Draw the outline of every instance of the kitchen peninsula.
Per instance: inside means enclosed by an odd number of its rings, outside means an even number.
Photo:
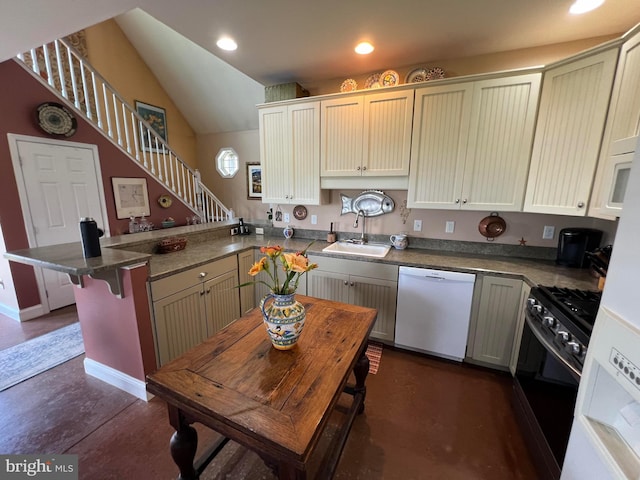
[[[235,272],[242,271],[245,267],[238,267],[238,254],[249,253],[261,245],[278,244],[291,251],[301,251],[309,245],[310,238],[297,238],[286,239],[278,235],[229,236],[229,229],[235,222],[216,224],[194,225],[101,239],[102,257],[83,259],[81,244],[77,243],[13,251],[4,254],[9,260],[69,274],[77,287],[74,292],[86,350],[85,371],[142,399],[148,399],[145,384],[145,376],[155,371],[160,364],[158,349],[157,327],[152,308],[149,284],[197,269],[218,260],[234,265]],[[423,267],[504,277],[522,280],[531,286],[539,284],[595,290],[598,282],[586,270],[558,267],[552,261],[421,249],[412,247],[404,250],[391,250],[382,260],[357,256],[357,261],[393,265]],[[164,255],[155,253],[156,245],[161,239],[176,235],[187,237],[188,243],[184,250]],[[347,259],[345,255],[322,252],[327,243],[323,240],[318,240],[309,247],[309,253],[319,256]],[[234,318],[241,316],[239,310]]]

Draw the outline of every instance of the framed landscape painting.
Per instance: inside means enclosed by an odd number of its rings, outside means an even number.
[[[167,143],[167,133],[166,112],[163,108],[141,102],[136,100],[135,105],[137,113],[147,122],[148,122],[158,135]],[[144,151],[151,152],[162,152],[164,147],[159,143],[157,148],[152,135],[151,142],[151,146],[149,143],[149,138],[143,125],[141,125],[140,131],[141,147]]]
[[[262,198],[262,184],[261,165],[253,163],[251,164],[247,164],[247,175],[248,195],[248,199],[258,199]]]

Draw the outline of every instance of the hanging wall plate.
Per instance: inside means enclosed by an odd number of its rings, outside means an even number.
[[[298,220],[302,220],[306,218],[307,216],[307,210],[305,206],[302,205],[298,205],[294,207],[293,212],[294,217]]]
[[[166,195],[161,195],[158,199],[158,201],[159,205],[163,208],[169,208],[172,204],[172,200],[171,196],[164,194]]]
[[[70,137],[76,133],[77,129],[77,120],[71,111],[62,104],[51,102],[47,102],[39,105],[36,111],[38,126],[46,133],[52,135],[58,135]]]

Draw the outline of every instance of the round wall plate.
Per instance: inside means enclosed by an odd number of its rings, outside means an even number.
[[[39,127],[47,134],[69,137],[76,133],[77,129],[77,120],[71,111],[62,104],[51,102],[47,102],[39,105],[36,111],[37,119]]]
[[[170,195],[161,195],[158,199],[158,201],[159,205],[163,208],[169,208],[172,204],[172,199]]]
[[[307,210],[305,206],[301,205],[298,205],[294,207],[293,212],[294,217],[298,220],[302,220],[306,218],[307,214]]]

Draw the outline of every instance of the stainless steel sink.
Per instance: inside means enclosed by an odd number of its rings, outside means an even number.
[[[374,244],[360,244],[345,242],[336,242],[326,247],[321,251],[326,252],[342,254],[380,258],[384,258],[390,249],[390,245]]]

